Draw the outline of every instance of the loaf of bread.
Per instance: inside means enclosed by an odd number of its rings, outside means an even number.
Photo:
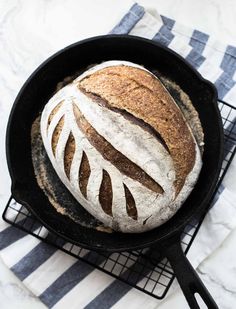
[[[194,133],[180,109],[161,81],[157,77],[140,65],[124,61],[107,61],[88,70],[82,74],[71,83],[60,90],[48,101],[41,115],[40,127],[43,143],[48,156],[59,178],[80,204],[91,214],[105,225],[117,231],[132,233],[144,232],[160,225],[173,216],[190,193],[197,180],[202,164],[200,148],[194,137]]]

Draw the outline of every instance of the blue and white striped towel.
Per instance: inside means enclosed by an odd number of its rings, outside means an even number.
[[[6,264],[35,295],[39,297],[46,306],[50,308],[101,308],[122,308],[126,306],[133,308],[139,308],[143,306],[150,308],[161,307],[162,303],[132,288],[80,261],[8,225],[0,220],[0,255]],[[174,50],[185,58],[206,78],[210,80],[216,85],[220,98],[225,100],[232,104],[236,103],[236,47],[224,45],[214,40],[208,35],[197,30],[190,29],[175,21],[157,13],[152,13],[135,3],[110,33],[117,34],[130,34],[144,37],[158,41]],[[188,255],[192,263],[195,267],[217,248],[222,242],[232,229],[236,227],[236,209],[234,205],[235,198],[233,185],[236,181],[234,172],[236,164],[233,164],[228,177],[222,186],[221,194],[206,218]]]

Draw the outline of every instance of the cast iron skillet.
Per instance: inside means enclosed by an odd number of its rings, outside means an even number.
[[[113,252],[132,250],[152,246],[157,247],[169,260],[173,268],[187,300],[191,308],[199,308],[194,294],[199,293],[209,308],[217,308],[216,304],[205,288],[194,270],[184,255],[180,245],[180,235],[187,223],[206,211],[215,188],[221,167],[222,157],[223,133],[221,119],[217,106],[217,95],[214,86],[199,75],[185,60],[169,49],[157,43],[144,39],[132,36],[113,35],[92,38],[76,43],[62,50],[51,57],[40,66],[29,78],[21,90],[16,99],[9,119],[6,142],[8,165],[12,181],[12,195],[17,201],[25,206],[51,231],[78,245],[89,249]],[[34,174],[31,157],[31,151],[30,132],[32,123],[55,90],[56,85],[66,77],[72,75],[77,71],[93,63],[99,63],[108,59],[126,60],[145,65],[146,68],[158,69],[162,73],[176,82],[190,97],[199,114],[205,135],[205,149],[203,159],[203,165],[199,179],[194,189],[180,210],[167,222],[161,226],[151,231],[139,234],[107,233],[87,228],[75,223],[68,218],[57,213],[37,184]]]

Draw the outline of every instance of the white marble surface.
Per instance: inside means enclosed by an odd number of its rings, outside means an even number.
[[[47,57],[59,49],[78,40],[91,36],[107,33],[130,6],[130,2],[126,0],[94,0],[71,0],[67,1],[57,0],[39,0],[35,1],[27,0],[18,1],[14,0],[5,1],[1,0],[0,5],[0,94],[0,171],[1,175],[0,182],[0,211],[1,213],[10,191],[10,180],[8,174],[5,156],[5,132],[8,115],[14,99],[25,80],[34,69]],[[154,7],[162,14],[173,18],[189,26],[206,32],[214,36],[219,40],[236,45],[236,24],[235,20],[236,12],[236,0],[230,0],[145,0],[140,0],[139,3],[149,7]],[[219,304],[222,309],[234,309],[236,301],[236,286],[235,282],[236,272],[236,232],[231,225],[229,228],[231,232],[222,245],[198,267],[198,271],[208,288]],[[43,304],[26,289],[12,273],[8,270],[0,259],[0,300],[1,308],[46,308]],[[183,309],[187,307],[182,293],[178,291],[172,297],[167,299],[159,308],[170,308]],[[235,192],[235,184],[228,183],[226,178],[225,183],[230,190]],[[234,168],[231,173],[236,172],[236,164],[234,160]]]

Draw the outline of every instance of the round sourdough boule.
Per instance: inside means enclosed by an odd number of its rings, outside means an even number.
[[[160,225],[174,215],[191,191],[197,180],[201,167],[201,155],[203,140],[203,135],[198,116],[190,101],[185,98],[186,103],[182,109],[176,103],[170,93],[174,91],[181,93],[178,86],[159,79],[141,66],[129,62],[119,61],[109,61],[95,66],[85,72],[59,91],[52,97],[43,110],[40,122],[40,127],[43,144],[49,159],[54,169],[61,181],[79,203],[94,217],[100,221],[106,226],[118,231],[135,233],[149,230]],[[191,121],[190,126],[187,121]]]

